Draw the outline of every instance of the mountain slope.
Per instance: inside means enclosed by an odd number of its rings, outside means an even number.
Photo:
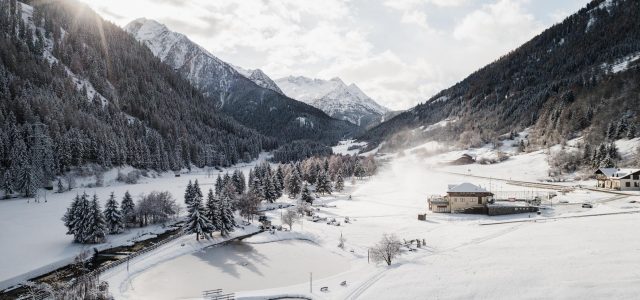
[[[631,0],[598,0],[592,2],[575,14],[553,26],[512,52],[475,72],[457,84],[442,91],[427,101],[368,131],[361,138],[376,142],[387,140],[396,145],[406,145],[408,141],[419,141],[425,138],[450,140],[465,145],[475,145],[496,140],[499,135],[532,126],[530,141],[541,146],[558,143],[579,135],[585,135],[587,142],[599,142],[603,140],[608,126],[623,119],[629,124],[638,124],[640,81],[638,65],[640,54],[640,2]],[[436,130],[429,129],[431,125],[441,122],[448,124]]]
[[[261,83],[259,87],[255,82],[239,73],[234,67],[219,59],[181,34],[171,31],[165,26],[153,20],[139,19],[132,21],[124,29],[148,47],[156,56],[176,70],[213,101],[219,103],[221,109],[242,123],[259,131],[264,134],[286,141],[301,139],[311,139],[327,142],[334,142],[340,138],[353,134],[358,129],[348,123],[334,119],[314,107],[286,97],[274,88],[265,88],[261,86],[269,86],[268,77],[260,71],[252,73],[248,76]]]
[[[281,79],[277,79],[276,83],[287,96],[302,101],[320,109],[331,116],[335,118],[346,120],[352,123],[366,128],[377,124],[381,122],[384,116],[389,110],[375,102],[354,84],[347,86],[340,78],[334,78],[330,80],[311,79],[303,76],[290,76]]]
[[[87,7],[71,0],[32,1],[33,6],[2,0],[0,5],[0,176],[3,195],[10,195],[16,192],[29,196],[39,187],[46,185],[57,175],[88,165],[97,170],[125,165],[161,171],[178,170],[192,165],[203,166],[228,165],[254,158],[262,151],[275,148],[276,142],[218,112],[210,101],[122,29],[102,19]]]

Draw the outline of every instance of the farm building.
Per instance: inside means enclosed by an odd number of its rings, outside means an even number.
[[[640,190],[640,169],[631,169],[609,168],[600,168],[595,172],[597,183],[597,187],[602,188],[616,190]]]

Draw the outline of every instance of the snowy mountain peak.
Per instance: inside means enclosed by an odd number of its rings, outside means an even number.
[[[366,127],[379,123],[383,115],[390,110],[380,105],[368,96],[358,87],[353,83],[347,86],[340,78],[336,77],[329,80],[315,79],[302,76],[288,76],[275,81],[285,95],[312,105],[322,110],[333,117],[346,120],[357,125]]]
[[[284,95],[284,94],[273,80],[269,77],[260,69],[251,70],[249,69],[245,69],[241,67],[233,65],[234,68],[242,75],[249,79],[255,83],[259,86],[269,89]]]

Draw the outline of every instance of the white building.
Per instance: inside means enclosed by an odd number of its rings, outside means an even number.
[[[617,190],[640,190],[640,169],[631,169],[609,168],[600,168],[595,172],[597,181],[597,187],[602,188]]]

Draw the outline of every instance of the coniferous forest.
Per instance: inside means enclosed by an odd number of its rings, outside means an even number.
[[[144,169],[175,170],[192,166],[225,166],[255,158],[260,151],[276,148],[276,140],[262,135],[217,112],[214,104],[206,99],[186,81],[153,56],[151,52],[114,24],[105,21],[86,7],[70,1],[27,1],[34,10],[25,9],[14,0],[1,0],[0,8],[0,182],[5,195],[15,194],[32,195],[36,188],[48,185],[53,178],[80,166],[91,164],[106,168],[123,165]]]

